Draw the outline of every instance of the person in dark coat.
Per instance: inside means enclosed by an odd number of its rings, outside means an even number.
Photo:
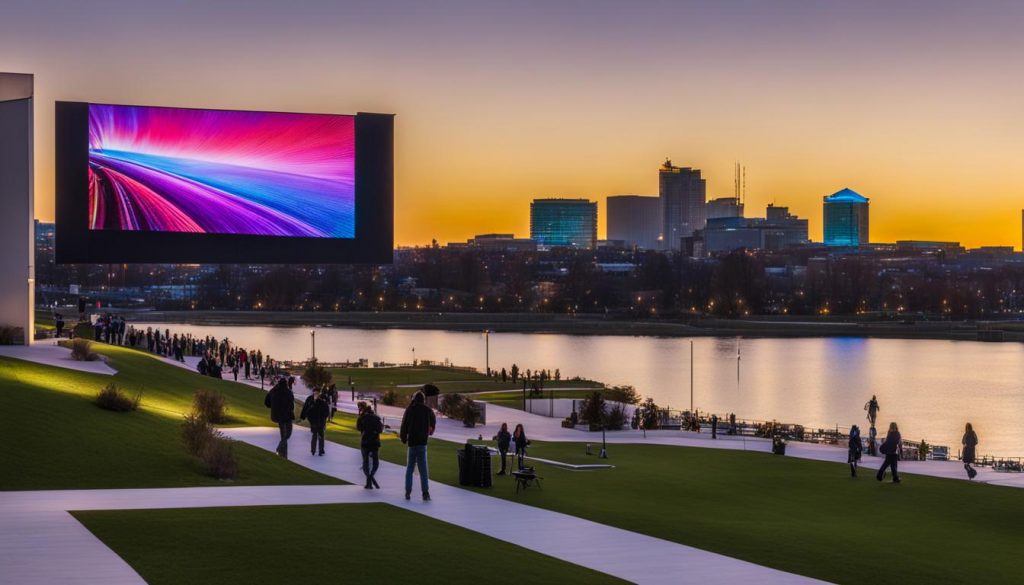
[[[356,426],[361,435],[362,468],[366,479],[365,489],[381,488],[375,479],[375,474],[379,466],[379,450],[381,446],[380,436],[384,429],[383,423],[380,417],[375,414],[371,406],[366,405],[358,419]]]
[[[529,442],[522,424],[517,424],[513,433],[512,438],[515,443],[515,453],[518,465],[518,469],[522,470],[527,447]]]
[[[851,477],[857,477],[857,469],[862,453],[863,448],[859,429],[857,425],[853,425],[850,430],[848,446],[848,462],[850,466]]]
[[[962,451],[962,460],[969,479],[973,480],[978,472],[971,466],[975,462],[976,454],[976,447],[978,443],[978,439],[976,434],[973,430],[972,423],[966,423],[965,432],[962,439],[963,450]]]
[[[294,395],[288,387],[287,382],[280,380],[267,394],[265,398],[265,406],[271,409],[271,420],[278,424],[281,438],[276,450],[278,454],[287,459],[288,455],[288,441],[291,435],[294,418]]]
[[[425,403],[425,397],[423,391],[418,391],[413,397],[412,402],[404,414],[400,430],[400,441],[408,446],[406,475],[405,480],[405,497],[407,501],[411,498],[413,471],[418,468],[420,477],[422,495],[424,501],[430,501],[427,456],[427,445],[429,436],[433,434],[436,426],[436,418],[434,413]]]
[[[336,383],[331,383],[327,390],[327,398],[331,408],[329,419],[332,422],[337,411],[338,401],[339,395],[337,390]]]
[[[497,441],[497,448],[499,452],[501,460],[501,468],[497,475],[505,475],[506,471],[506,462],[507,456],[510,446],[512,435],[509,433],[507,423],[502,423],[500,429],[493,439]]]
[[[901,436],[896,422],[891,422],[889,428],[887,435],[880,447],[879,450],[885,457],[883,464],[878,471],[876,477],[877,481],[883,481],[886,468],[891,468],[892,471],[893,483],[900,483],[897,466],[901,445]]]
[[[318,451],[320,456],[324,456],[325,432],[326,425],[330,412],[330,408],[320,388],[316,387],[306,399],[300,414],[300,421],[309,419],[311,434],[311,455],[316,455]]]

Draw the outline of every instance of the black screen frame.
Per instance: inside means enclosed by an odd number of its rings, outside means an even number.
[[[275,264],[390,264],[393,260],[394,114],[360,113],[355,114],[355,238],[321,238],[143,231],[93,230],[88,229],[88,172],[89,102],[71,102],[57,101],[55,105],[56,125],[56,176],[55,261],[60,264],[79,263],[124,264],[128,263]]]

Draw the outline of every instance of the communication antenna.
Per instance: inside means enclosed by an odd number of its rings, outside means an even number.
[[[742,196],[740,201],[741,205],[745,200],[747,191],[746,180],[746,170],[745,165],[742,168]]]

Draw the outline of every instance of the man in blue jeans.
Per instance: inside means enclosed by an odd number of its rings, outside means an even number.
[[[430,500],[428,480],[427,449],[428,437],[433,434],[436,426],[436,418],[432,410],[425,403],[425,397],[422,391],[417,391],[413,397],[412,402],[405,412],[403,418],[400,431],[400,441],[408,446],[407,463],[405,482],[405,497],[407,501],[411,498],[413,474],[416,467],[419,471],[422,495],[425,502]]]

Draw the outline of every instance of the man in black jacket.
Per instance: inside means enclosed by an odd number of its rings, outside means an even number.
[[[425,502],[430,500],[428,479],[427,450],[428,437],[433,434],[436,426],[436,418],[433,412],[425,403],[425,397],[422,391],[418,391],[413,397],[412,402],[405,412],[400,429],[400,438],[403,444],[408,444],[407,465],[405,483],[405,497],[408,501],[411,496],[414,469],[418,468],[420,477],[422,495]]]
[[[379,465],[379,450],[381,445],[380,436],[384,429],[383,421],[373,411],[372,407],[367,404],[357,420],[357,429],[361,434],[362,469],[366,478],[365,489],[380,488],[374,477]]]
[[[278,454],[287,459],[288,441],[291,435],[294,418],[294,396],[286,381],[280,379],[265,397],[265,406],[271,409],[271,420],[278,424],[281,438],[276,450]]]
[[[311,454],[315,455],[319,446],[319,456],[324,456],[325,428],[330,412],[330,408],[320,388],[316,387],[313,392],[305,401],[300,414],[300,420],[309,420],[311,432]]]

